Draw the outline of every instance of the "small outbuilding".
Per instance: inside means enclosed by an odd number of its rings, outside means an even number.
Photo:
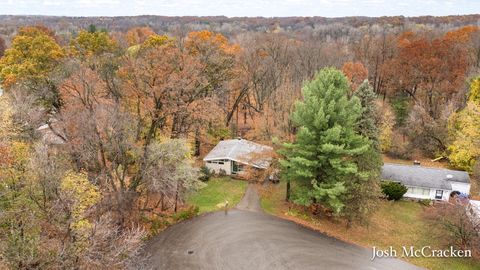
[[[272,147],[260,144],[240,138],[238,139],[233,139],[220,141],[205,157],[203,160],[205,163],[206,167],[218,173],[223,172],[227,175],[233,175],[240,174],[245,171],[247,165],[257,169],[265,169],[269,167],[271,162],[271,153],[274,149]]]
[[[54,119],[50,124],[45,124],[37,128],[37,133],[38,131],[44,143],[51,146],[56,145],[61,145],[65,143],[65,140],[62,133],[57,130],[56,129],[57,123]]]
[[[465,196],[468,196],[470,192],[470,178],[467,172],[447,169],[426,167],[418,165],[391,164],[387,163],[383,165],[382,172],[382,179],[388,181],[399,182],[406,186],[408,189],[404,196],[408,198],[438,200],[448,201],[451,196],[461,194]]]

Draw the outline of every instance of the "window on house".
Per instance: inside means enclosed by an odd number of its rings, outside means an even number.
[[[239,164],[237,170],[238,171],[240,171],[238,172],[244,171],[244,165]]]
[[[438,199],[442,199],[443,195],[443,190],[436,190],[436,194],[435,198]]]
[[[232,173],[235,174],[239,172],[245,171],[244,170],[244,165],[237,163],[239,162],[232,161],[232,165],[231,163],[232,169]]]
[[[430,194],[430,190],[425,188],[415,187],[408,187],[408,191],[407,192],[411,194],[417,195],[428,196]]]
[[[224,163],[228,161],[229,160],[224,159],[220,159],[220,160],[207,161],[208,163],[219,164],[223,165]]]

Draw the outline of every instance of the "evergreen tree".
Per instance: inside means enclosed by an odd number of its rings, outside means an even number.
[[[362,109],[362,112],[359,118],[357,126],[357,130],[359,134],[367,138],[372,142],[375,149],[379,149],[379,129],[377,125],[377,107],[375,103],[376,95],[366,79],[357,89],[354,94],[360,101]]]
[[[355,221],[363,223],[366,221],[375,208],[380,192],[379,182],[382,163],[381,156],[379,150],[379,130],[376,123],[377,109],[375,102],[376,96],[372,89],[369,85],[368,81],[364,81],[353,95],[359,98],[362,108],[362,112],[358,120],[356,129],[358,133],[368,139],[370,143],[368,150],[354,157],[358,170],[358,174],[351,176],[346,183],[346,191],[344,199],[345,205],[343,213],[349,224]]]
[[[92,24],[91,23],[88,27],[88,31],[89,33],[93,33],[97,32],[97,28],[96,25]]]
[[[357,133],[355,127],[362,111],[358,97],[347,98],[349,89],[347,80],[341,72],[333,68],[327,68],[321,70],[313,80],[305,85],[302,91],[304,99],[296,104],[292,117],[292,121],[299,129],[294,143],[285,143],[281,153],[286,157],[281,162],[284,178],[295,181],[306,191],[297,195],[296,203],[308,205],[317,201],[337,213],[344,207],[344,198],[347,190],[345,182],[355,176],[359,176],[357,165],[353,157],[363,154],[368,150],[369,146],[368,140]]]

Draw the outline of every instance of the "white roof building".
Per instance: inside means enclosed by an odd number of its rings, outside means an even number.
[[[232,174],[236,174],[243,171],[243,165],[251,166],[260,169],[265,169],[269,167],[271,160],[271,156],[270,154],[273,148],[268,146],[259,144],[254,142],[242,139],[233,139],[221,141],[207,154],[203,160],[208,168],[218,173],[222,170],[228,175]]]

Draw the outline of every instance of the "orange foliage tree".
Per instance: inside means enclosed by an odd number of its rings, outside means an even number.
[[[426,38],[422,35],[411,32],[406,32],[397,39],[398,54],[384,66],[388,75],[388,86],[392,92],[403,92],[407,94],[418,104],[424,107],[431,117],[435,118],[439,117],[440,110],[443,104],[452,98],[453,94],[457,92],[464,82],[467,70],[467,55],[465,47],[461,45],[461,41],[453,40],[447,36],[431,39]]]
[[[240,49],[239,45],[232,44],[223,35],[205,30],[204,31],[192,32],[188,33],[185,42],[185,48],[189,53],[197,58],[204,66],[203,72],[202,72],[207,79],[207,83],[205,86],[208,91],[217,91],[225,87],[225,83],[234,76],[235,58]]]
[[[126,39],[129,46],[132,46],[140,44],[144,42],[150,36],[155,34],[155,33],[151,28],[147,27],[134,27],[129,30],[126,35]]]
[[[368,78],[368,71],[365,67],[361,62],[347,62],[343,65],[342,70],[343,72],[348,79],[353,89],[356,89],[364,80]]]

